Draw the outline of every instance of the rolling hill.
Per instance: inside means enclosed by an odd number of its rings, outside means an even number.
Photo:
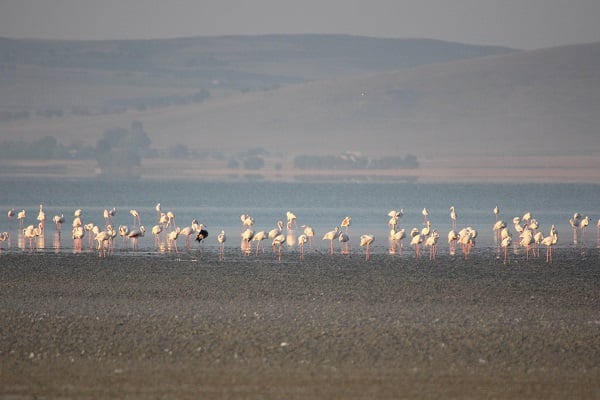
[[[171,101],[160,105],[130,106],[118,112],[81,114],[67,113],[58,117],[38,117],[0,122],[0,138],[38,138],[49,134],[63,142],[82,141],[94,143],[107,129],[130,126],[132,121],[141,121],[155,148],[182,144],[198,151],[233,153],[259,147],[286,160],[302,154],[339,154],[345,151],[359,151],[370,157],[414,154],[421,159],[452,158],[457,163],[477,157],[491,157],[592,156],[600,153],[600,43],[595,43],[525,51],[491,47],[482,48],[434,41],[377,39],[340,36],[282,36],[179,39],[180,47],[166,51],[163,41],[142,43],[145,53],[131,42],[74,43],[75,50],[65,47],[65,53],[83,54],[90,47],[118,54],[131,46],[152,66],[143,69],[138,61],[127,63],[130,52],[112,64],[103,62],[85,64],[74,55],[70,60],[46,65],[27,52],[1,58],[3,71],[10,71],[23,80],[0,78],[0,88],[11,88],[11,94],[1,96],[3,109],[36,102],[35,86],[49,88],[43,94],[65,105],[80,98],[80,104],[106,104],[107,98],[134,99],[162,98]],[[194,102],[193,96],[206,86],[211,95]],[[220,71],[222,79],[203,72]],[[203,48],[202,58],[193,48]]]

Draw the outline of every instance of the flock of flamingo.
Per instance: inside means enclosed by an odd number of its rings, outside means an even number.
[[[559,236],[554,224],[546,236],[540,231],[538,222],[529,211],[521,217],[513,217],[514,235],[506,222],[499,218],[499,209],[497,205],[493,210],[496,220],[493,226],[494,240],[497,245],[497,259],[502,257],[505,264],[510,262],[510,246],[524,247],[526,258],[539,257],[541,245],[546,246],[546,263],[552,263],[555,248]],[[121,237],[125,246],[129,240],[133,249],[138,249],[138,240],[147,232],[136,209],[128,211],[133,218],[131,226],[119,225],[117,229],[113,226],[113,218],[117,212],[116,208],[103,210],[104,224],[102,228],[92,223],[83,224],[81,208],[73,212],[72,227],[73,250],[79,253],[83,248],[84,237],[88,237],[88,247],[96,249],[103,257],[114,251],[117,234]],[[301,225],[302,233],[298,235],[297,217],[292,211],[286,211],[286,222],[279,220],[276,227],[269,231],[253,231],[254,218],[247,214],[241,214],[241,250],[244,255],[266,253],[263,241],[270,240],[272,250],[281,262],[283,244],[299,248],[300,259],[304,259],[306,245],[313,247],[315,232],[309,225]],[[400,221],[404,214],[403,209],[389,211],[389,253],[402,255],[405,238],[413,249],[415,257],[419,259],[423,247],[429,250],[429,260],[436,259],[440,234],[430,221],[428,209],[422,208],[424,228],[400,229]],[[189,226],[182,227],[177,225],[173,211],[163,212],[159,202],[156,206],[156,223],[151,230],[156,248],[178,252],[177,240],[182,236],[185,241],[185,248],[189,250],[192,236],[201,243],[209,236],[205,226],[194,219]],[[27,214],[26,209],[17,213],[14,208],[7,212],[10,227],[15,216],[19,222],[19,234],[23,249],[43,248],[46,217],[42,203],[36,218],[37,224],[25,225]],[[455,256],[458,246],[466,260],[474,247],[478,232],[470,226],[457,230],[457,215],[455,207],[451,205],[449,214],[452,226],[447,235],[449,254]],[[351,255],[349,230],[353,219],[347,215],[338,226],[323,235],[322,240],[329,241],[329,254],[334,255],[334,241],[340,242],[340,254]],[[584,235],[592,219],[577,212],[569,220],[573,230],[573,241],[576,245],[580,234]],[[373,234],[361,234],[360,246],[365,248],[365,259],[369,261],[371,244],[376,240]],[[217,236],[220,260],[224,257],[227,234],[222,230]],[[67,221],[62,213],[52,218],[59,240],[62,226]],[[10,236],[8,232],[1,232],[0,237],[0,252],[3,244]],[[598,244],[600,247],[600,218],[597,223],[598,233]]]

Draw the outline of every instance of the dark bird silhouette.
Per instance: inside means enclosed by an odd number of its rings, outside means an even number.
[[[198,232],[196,236],[196,241],[201,242],[208,237],[208,232],[205,228],[203,224],[201,224],[200,223]]]

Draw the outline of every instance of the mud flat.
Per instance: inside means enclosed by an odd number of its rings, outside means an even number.
[[[596,248],[583,253],[566,249],[558,251],[552,266],[540,260],[514,260],[507,267],[491,256],[474,254],[470,260],[445,255],[434,261],[374,253],[368,263],[360,256],[347,257],[310,253],[301,262],[297,255],[285,254],[281,263],[269,254],[259,258],[230,253],[221,262],[215,252],[193,252],[180,255],[143,253],[110,255],[104,258],[94,254],[35,254],[3,252],[0,256],[0,397],[12,399],[49,398],[233,399],[402,398],[599,398],[600,390],[600,261]]]

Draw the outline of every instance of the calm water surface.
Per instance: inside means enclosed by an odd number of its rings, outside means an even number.
[[[405,211],[399,225],[409,231],[412,227],[423,228],[422,208],[427,208],[432,226],[440,232],[442,246],[446,246],[446,235],[451,226],[449,207],[453,204],[458,215],[457,230],[468,225],[479,231],[478,246],[494,247],[492,229],[495,219],[492,209],[498,204],[501,218],[506,221],[512,231],[512,219],[529,211],[539,221],[541,229],[546,235],[552,223],[556,225],[561,235],[559,245],[564,246],[572,245],[572,229],[569,224],[569,219],[575,211],[591,217],[591,223],[585,240],[595,245],[597,232],[596,224],[600,215],[600,185],[566,184],[471,184],[367,183],[238,183],[155,181],[114,182],[86,180],[3,179],[0,195],[0,231],[9,231],[12,239],[2,247],[18,248],[17,239],[19,232],[17,219],[9,222],[6,214],[9,209],[27,210],[26,224],[37,224],[39,205],[43,204],[47,219],[44,248],[59,248],[67,250],[72,248],[71,227],[74,209],[83,209],[83,222],[104,226],[103,210],[115,207],[117,212],[112,225],[132,225],[133,219],[128,210],[137,209],[148,234],[138,243],[141,249],[153,249],[154,243],[150,230],[157,222],[156,204],[160,202],[163,211],[173,211],[178,226],[188,226],[194,218],[204,224],[210,233],[205,246],[217,246],[216,235],[223,229],[228,235],[227,247],[238,247],[241,228],[240,214],[250,214],[255,220],[254,231],[269,230],[275,227],[278,220],[285,220],[287,210],[293,211],[298,216],[298,225],[310,225],[316,230],[316,249],[326,249],[328,243],[321,240],[323,233],[339,225],[344,216],[352,216],[350,231],[351,242],[357,248],[360,234],[371,233],[377,237],[375,251],[382,251],[388,247],[388,212],[392,209]],[[56,237],[52,216],[63,213],[66,218],[60,238]],[[127,248],[127,244],[117,241],[117,248]],[[179,238],[179,246],[183,247],[184,240]]]

